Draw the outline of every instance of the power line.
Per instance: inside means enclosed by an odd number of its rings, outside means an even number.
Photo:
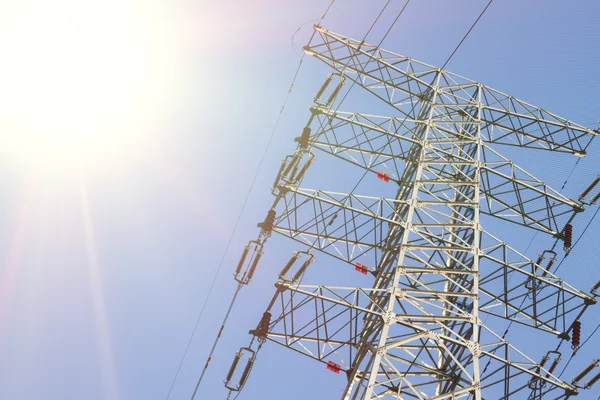
[[[391,0],[388,0],[373,23],[372,24],[368,31],[366,33],[364,37],[363,41],[366,40],[366,39],[377,22],[389,4]]]
[[[296,51],[294,39],[295,37],[302,28],[303,27],[307,24],[311,22],[318,21],[319,25],[325,17],[329,11],[335,0],[332,0],[322,16],[318,19],[312,19],[308,21],[305,22],[299,26],[298,27],[294,33],[291,38],[292,46],[293,51],[295,52],[299,59],[304,57],[304,53],[303,52],[301,57]],[[311,38],[312,40],[312,35]]]
[[[226,256],[242,216],[263,164],[275,133],[279,125],[283,112],[291,94],[296,80],[299,74],[305,55],[303,54],[296,69],[290,86],[278,115],[274,126],[271,132],[258,166],[247,193],[232,231],[226,246],[222,257],[219,263],[208,292],[205,298],[200,312],[189,339],[168,392],[166,399],[169,399],[178,376],[192,341],[205,310],[209,299],[212,293],[216,282],[223,265]],[[318,22],[321,23],[331,8],[335,0],[331,0],[327,8]]]
[[[490,0],[485,7],[481,12],[470,28],[464,36],[451,54],[443,65],[442,64],[441,70],[443,70],[455,54],[471,32],[489,7],[492,4],[493,0]]]
[[[403,13],[406,8],[410,2],[410,0],[407,0],[403,7],[397,15],[378,45],[379,48],[383,42],[387,37],[390,32],[395,25],[398,20]]]
[[[239,214],[237,218],[218,266],[212,281],[208,292],[204,300],[201,310],[189,339],[170,388],[166,399],[169,399],[175,382],[179,373],[184,360],[186,356],[201,319],[204,313],[207,303],[211,295],[234,236],[244,212],[258,176],[275,133],[288,100],[301,67],[303,59],[301,59],[298,66],[282,107],[279,112],[275,125],[270,135],[266,146],[258,166],[243,203]]]
[[[600,324],[598,324],[594,330],[592,332],[588,338],[581,344],[580,348],[584,346],[597,332],[600,328]]]
[[[232,310],[238,295],[243,286],[240,282],[234,294],[233,298],[227,311],[223,321],[216,339],[214,342],[202,372],[198,380],[191,398],[193,400],[195,397],[202,380],[207,370],[213,354],[215,350],[218,343],[218,339],[220,338],[222,333],[224,329],[229,316]]]

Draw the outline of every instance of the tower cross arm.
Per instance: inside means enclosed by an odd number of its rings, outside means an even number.
[[[329,31],[319,26],[315,26],[316,33],[310,44],[303,49],[306,53],[317,58],[398,110],[403,116],[414,118],[419,108],[415,106],[418,102],[431,101],[433,92],[437,91],[436,102],[447,105],[450,118],[461,116],[468,107],[476,105],[481,107],[482,139],[490,143],[570,153],[583,157],[592,139],[600,134],[598,130],[590,129],[479,83],[431,65]]]

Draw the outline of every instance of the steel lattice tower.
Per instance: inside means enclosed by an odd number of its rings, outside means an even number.
[[[560,240],[571,241],[565,229],[584,205],[560,194],[494,150],[504,145],[584,156],[589,143],[598,133],[466,78],[315,26],[315,37],[303,51],[329,65],[340,80],[349,79],[397,110],[396,118],[343,112],[329,108],[340,84],[327,102],[316,102],[296,152],[285,159],[274,185],[276,219],[271,230],[302,243],[313,253],[322,252],[356,267],[358,271],[374,276],[370,287],[314,286],[300,283],[300,277],[313,257],[292,277],[288,277],[294,261],[302,255],[296,254],[280,275],[275,295],[267,310],[274,315],[267,327],[264,320],[254,332],[262,341],[273,341],[324,363],[336,372],[344,371],[349,379],[341,399],[413,399],[568,398],[578,391],[552,374],[554,368],[532,360],[483,323],[482,315],[494,315],[567,340],[573,324],[596,298],[574,288],[552,273],[553,247],[534,261],[486,231],[479,219],[483,214],[513,222]],[[299,188],[304,175],[318,151],[340,158],[398,186],[394,199]]]

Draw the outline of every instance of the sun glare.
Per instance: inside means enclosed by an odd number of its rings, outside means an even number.
[[[70,168],[81,165],[98,166],[129,158],[156,135],[157,128],[175,102],[180,79],[181,57],[177,54],[179,41],[173,11],[166,2],[151,0],[127,1],[121,0],[83,1],[10,0],[0,16],[0,42],[3,54],[0,69],[0,156],[29,167],[50,168]]]

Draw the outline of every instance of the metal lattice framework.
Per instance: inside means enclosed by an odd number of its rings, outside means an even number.
[[[560,239],[566,226],[583,208],[522,169],[493,149],[502,145],[583,155],[596,132],[480,84],[446,71],[328,31],[316,25],[314,39],[304,52],[328,64],[338,75],[351,80],[392,107],[397,116],[389,117],[335,111],[319,101],[311,110],[309,126],[318,127],[283,164],[274,186],[276,217],[273,231],[351,265],[369,265],[373,283],[369,287],[313,286],[281,278],[269,309],[274,315],[265,338],[324,363],[333,362],[349,378],[342,399],[417,399],[566,398],[576,393],[576,388],[558,379],[483,323],[482,314],[508,319],[552,335],[568,335],[572,323],[595,301],[593,297],[568,285],[538,261],[531,260],[485,230],[480,223],[480,215],[484,214],[515,223]],[[398,186],[394,199],[299,188],[300,181],[317,152],[337,157]]]

